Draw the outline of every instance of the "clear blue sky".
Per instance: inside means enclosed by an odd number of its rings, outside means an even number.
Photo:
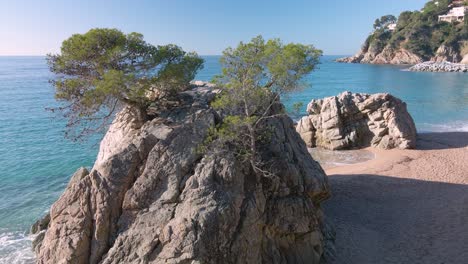
[[[261,33],[265,38],[278,37],[285,41],[312,44],[330,54],[344,55],[356,52],[367,35],[372,29],[373,22],[377,17],[387,14],[398,14],[405,10],[416,10],[422,8],[426,0],[305,0],[142,0],[0,0],[0,55],[41,55],[58,51],[62,41],[74,33],[83,33],[93,27],[115,27],[127,32],[137,31],[144,34],[147,41],[156,44],[175,43],[188,50],[204,55],[220,54],[224,48],[235,45],[242,40],[247,40]]]

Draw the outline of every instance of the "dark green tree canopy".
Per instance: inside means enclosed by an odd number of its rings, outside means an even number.
[[[60,108],[69,121],[68,128],[80,127],[78,134],[73,136],[79,137],[95,130],[105,128],[115,112],[125,105],[130,105],[139,109],[144,113],[146,107],[151,103],[148,97],[149,92],[157,93],[158,100],[165,100],[179,91],[187,88],[189,83],[203,64],[203,60],[194,53],[187,53],[176,45],[154,46],[144,41],[142,35],[138,33],[125,34],[116,29],[93,29],[84,34],[75,34],[62,43],[61,53],[47,56],[49,67],[56,77],[52,82],[56,90],[56,99],[66,102],[66,106]]]
[[[393,15],[385,15],[387,16],[382,16],[380,19],[376,19],[375,23],[374,21],[374,29],[380,29],[385,28],[390,24],[396,23],[397,22],[397,18]]]

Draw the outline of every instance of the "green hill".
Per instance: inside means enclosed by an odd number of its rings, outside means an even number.
[[[393,15],[384,16],[376,21],[374,25],[374,30],[365,41],[360,52],[352,57],[340,59],[339,62],[369,63],[382,64],[413,64],[428,60],[437,61],[463,62],[468,63],[466,55],[468,54],[468,16],[465,11],[465,19],[458,17],[459,21],[447,22],[443,21],[439,21],[439,16],[448,14],[454,8],[462,8],[468,5],[468,1],[452,0],[435,0],[429,2],[419,11],[406,11],[400,14],[397,20]]]

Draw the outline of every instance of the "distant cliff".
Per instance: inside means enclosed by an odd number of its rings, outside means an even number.
[[[359,52],[355,55],[351,57],[343,58],[337,60],[338,62],[355,63],[388,64],[416,64],[425,61],[464,63],[468,64],[468,21],[467,17],[460,16],[454,17],[453,22],[440,21],[439,16],[450,14],[458,7],[457,11],[464,10],[462,7],[468,5],[467,1],[445,0],[440,0],[436,1],[429,1],[421,11],[406,11],[400,14],[397,20],[389,22],[386,18],[394,16],[383,16],[381,24],[377,19],[374,28],[374,32],[367,38]]]

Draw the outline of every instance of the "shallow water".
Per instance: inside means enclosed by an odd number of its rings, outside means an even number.
[[[52,114],[44,110],[47,107],[56,106],[53,96],[53,89],[47,81],[50,77],[44,57],[0,57],[0,243],[0,263],[32,263],[30,247],[31,238],[27,236],[29,227],[34,221],[45,213],[62,192],[72,173],[82,166],[92,166],[98,148],[95,141],[76,144],[63,139],[64,120],[54,119]],[[336,57],[325,56],[318,70],[307,78],[313,85],[282,99],[288,107],[299,101],[304,103],[304,110],[310,99],[335,95],[345,90],[370,93],[389,92],[405,100],[417,126],[420,131],[468,131],[468,74],[454,73],[418,73],[402,71],[403,67],[332,63]],[[325,152],[314,154],[325,166],[359,161],[368,158],[368,153],[358,152],[329,153]],[[218,61],[219,57],[210,56],[206,58],[205,67],[196,78],[207,81],[220,72]],[[298,118],[299,114],[292,117]]]
[[[324,149],[314,148],[309,148],[309,152],[315,160],[319,162],[324,169],[327,169],[335,167],[366,162],[375,158],[375,155],[371,152],[367,150],[356,150],[334,151]]]

